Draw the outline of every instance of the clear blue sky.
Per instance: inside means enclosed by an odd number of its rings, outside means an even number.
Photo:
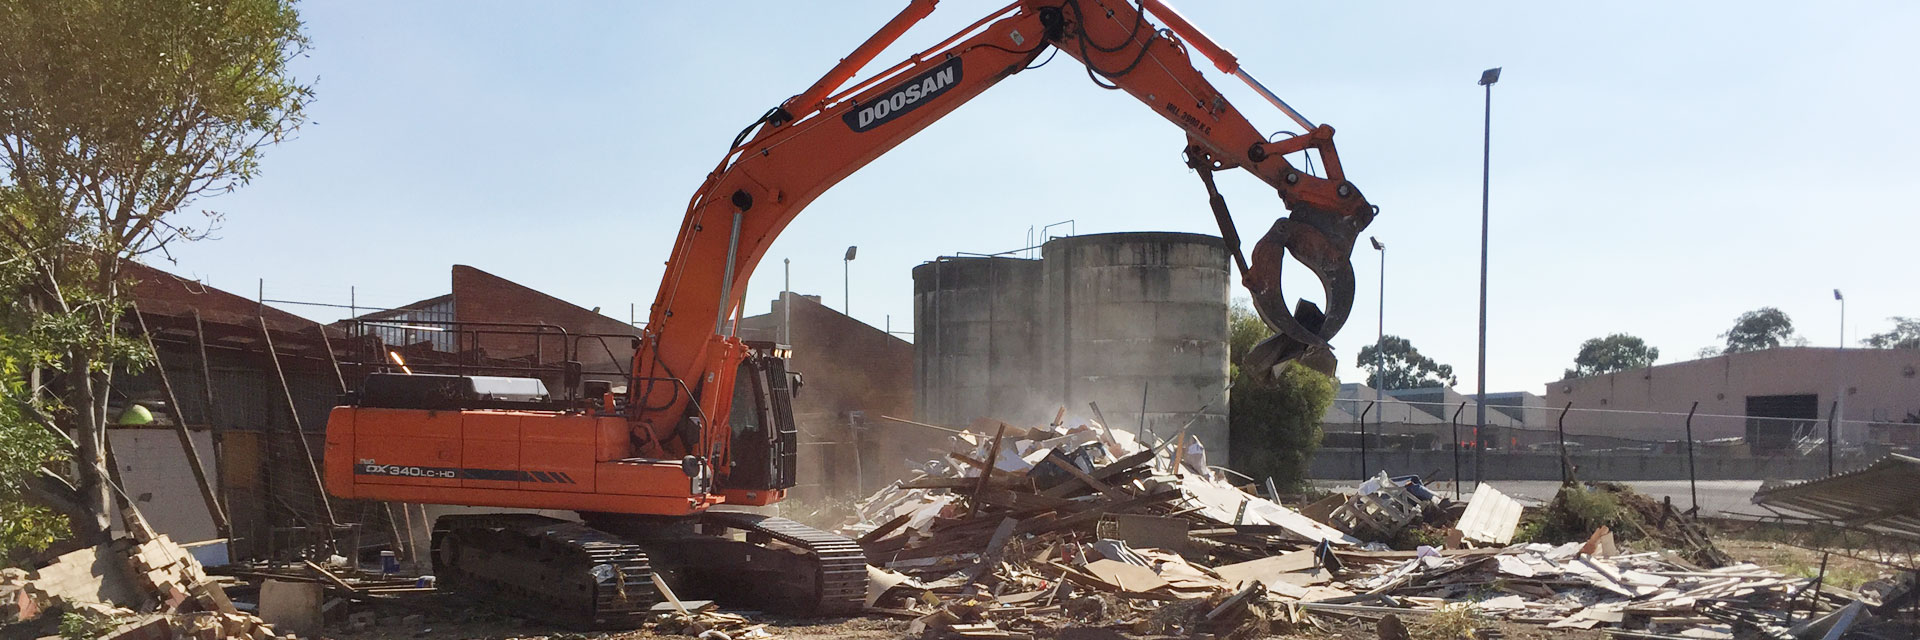
[[[1540,390],[1569,364],[1581,340],[1612,332],[1633,332],[1660,348],[1666,362],[1689,359],[1747,309],[1781,307],[1813,345],[1835,345],[1841,329],[1831,288],[1846,291],[1848,340],[1887,329],[1889,315],[1920,315],[1920,285],[1915,281],[1920,93],[1913,66],[1920,57],[1920,4],[1901,2],[1781,3],[1324,3],[1183,1],[1175,4],[1306,116],[1332,125],[1348,174],[1382,210],[1369,232],[1389,245],[1386,328],[1457,370],[1463,390],[1474,385],[1482,68],[1504,66],[1494,97],[1489,390]],[[266,156],[263,175],[241,191],[197,204],[228,215],[218,239],[176,248],[177,264],[160,266],[248,296],[264,277],[267,297],[345,303],[352,285],[362,305],[396,305],[446,292],[449,264],[469,264],[623,319],[631,302],[644,314],[688,199],[741,126],[808,85],[904,5],[904,0],[829,3],[681,3],[327,2],[302,5],[314,49],[296,68],[318,82],[309,126]],[[747,312],[762,313],[781,288],[780,259],[792,258],[794,288],[840,306],[843,249],[862,247],[852,267],[853,315],[872,324],[911,328],[911,267],[942,254],[1023,247],[1030,227],[1074,218],[1079,233],[1151,230],[1214,232],[1199,183],[1180,162],[1181,132],[1126,95],[1095,88],[1075,61],[1062,55],[1047,67],[1017,75],[826,193],[786,231],[753,279]],[[1359,380],[1353,354],[1373,340],[1379,257],[1364,245],[1354,258],[1362,287],[1353,319],[1337,341],[1344,379]],[[993,2],[951,0],[872,67],[883,69],[1001,6]],[[1267,188],[1236,174],[1223,181],[1244,236],[1258,237],[1282,210]],[[1259,126],[1280,130],[1292,124],[1230,78],[1212,77]],[[288,306],[320,320],[345,314]]]

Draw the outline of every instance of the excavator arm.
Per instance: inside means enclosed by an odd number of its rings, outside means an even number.
[[[840,616],[859,611],[867,591],[867,562],[857,542],[779,518],[710,508],[718,504],[763,505],[780,500],[796,482],[791,387],[779,349],[730,336],[750,275],[780,232],[808,204],[831,186],[1003,79],[1028,68],[1049,46],[1084,63],[1093,81],[1137,98],[1186,133],[1185,160],[1198,176],[1255,307],[1278,334],[1255,348],[1241,365],[1259,373],[1291,358],[1331,365],[1327,342],[1345,321],[1354,291],[1349,252],[1375,211],[1344,176],[1328,127],[1313,125],[1241,70],[1233,57],[1156,0],[1137,8],[1121,0],[1023,0],[898,65],[843,89],[866,63],[932,10],[933,0],[917,0],[824,77],[742,131],[690,202],[635,354],[625,404],[606,392],[591,400],[569,397],[581,380],[578,360],[569,356],[556,377],[569,391],[556,400],[542,378],[475,375],[461,363],[450,373],[377,373],[328,419],[324,484],[340,498],[575,511],[581,523],[522,513],[449,515],[435,520],[431,551],[435,573],[449,588],[511,598],[524,610],[578,626],[634,627],[647,617],[655,584],[700,597],[728,597],[757,609]],[[1272,186],[1290,212],[1245,254],[1213,174],[1237,167]],[[1223,72],[1240,78],[1302,126],[1302,133],[1276,141],[1261,133],[1195,69],[1189,51],[1198,51]],[[1285,308],[1279,267],[1290,254],[1321,278],[1329,307]],[[1286,159],[1291,154],[1318,154],[1325,175],[1302,171]],[[478,354],[481,329],[472,329],[470,350]]]
[[[1354,241],[1377,211],[1345,177],[1326,125],[1314,126],[1245,73],[1230,55],[1158,0],[1137,7],[1120,0],[1027,0],[1010,5],[892,68],[840,90],[863,66],[932,10],[935,0],[916,0],[814,85],[769,112],[742,132],[690,201],[635,357],[628,413],[637,454],[653,457],[712,456],[696,443],[725,443],[736,371],[749,350],[725,328],[739,310],[750,276],[777,236],[798,213],[827,189],[997,83],[1029,66],[1051,46],[1085,64],[1095,82],[1131,95],[1187,133],[1186,162],[1201,177],[1218,223],[1258,313],[1278,334],[1254,351],[1252,367],[1264,372],[1292,357],[1332,364],[1327,342],[1347,319],[1355,284],[1349,261]],[[1292,216],[1278,220],[1246,258],[1212,174],[1242,168],[1274,188]],[[1196,70],[1189,51],[1198,50],[1224,72],[1242,78],[1306,129],[1303,133],[1275,140],[1264,134]],[[1290,313],[1280,288],[1280,264],[1289,253],[1321,278],[1328,307],[1323,311],[1306,302]],[[1286,155],[1318,153],[1325,176],[1299,170]]]

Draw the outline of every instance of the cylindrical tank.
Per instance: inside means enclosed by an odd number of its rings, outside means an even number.
[[[943,257],[913,268],[916,395],[918,419],[936,424],[964,427],[978,417],[1001,418],[1016,422],[1033,419],[1033,390],[1040,380],[1038,295],[1042,287],[1040,261],[1001,257]]]
[[[1043,334],[1047,365],[1041,372],[1052,395],[1076,404],[1068,409],[1079,416],[1095,401],[1111,427],[1131,432],[1143,428],[1163,439],[1173,439],[1182,428],[1203,441],[1210,464],[1225,464],[1228,452],[1228,315],[1230,288],[1228,253],[1221,238],[1199,234],[1153,232],[1084,235],[1053,239],[1044,245]]]

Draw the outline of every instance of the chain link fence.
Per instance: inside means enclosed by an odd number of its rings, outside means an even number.
[[[1414,402],[1388,396],[1379,401],[1368,398],[1337,398],[1322,425],[1325,434],[1313,468],[1314,477],[1326,479],[1357,478],[1380,472],[1427,475],[1433,479],[1558,480],[1570,471],[1581,480],[1777,480],[1814,478],[1862,466],[1891,452],[1920,450],[1920,416],[1902,416],[1900,420],[1837,419],[1832,406],[1784,406],[1774,411],[1784,417],[1714,414],[1697,411],[1649,411],[1600,408],[1497,405],[1492,397],[1485,409],[1485,428],[1479,428],[1478,408],[1471,402]]]

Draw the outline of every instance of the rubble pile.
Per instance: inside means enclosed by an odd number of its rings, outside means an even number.
[[[105,638],[256,639],[290,637],[251,613],[241,611],[229,601],[224,590],[185,549],[160,534],[139,543],[126,539],[70,552],[33,571],[12,568],[0,572],[0,625],[22,625],[8,629],[61,628],[66,634]]]
[[[1232,483],[1205,463],[1204,448],[1184,434],[1151,444],[1093,421],[1067,428],[1057,417],[1054,424],[1029,429],[985,420],[955,434],[941,457],[924,463],[921,472],[859,502],[859,518],[842,528],[865,548],[870,564],[869,611],[913,621],[909,633],[924,638],[1044,638],[1070,627],[1096,627],[1137,634],[1207,634],[1234,638],[1349,620],[1447,618],[1539,624],[1556,629],[1607,629],[1652,637],[1683,632],[1694,638],[1727,638],[1753,632],[1776,635],[1845,613],[1847,625],[1867,620],[1860,597],[1751,564],[1700,562],[1706,534],[1682,514],[1622,498],[1638,539],[1685,542],[1678,550],[1624,553],[1604,525],[1583,540],[1560,545],[1514,543],[1523,507],[1491,486],[1483,488],[1467,506],[1450,503],[1421,487],[1417,479],[1381,476],[1297,512]],[[1416,528],[1445,532],[1430,544],[1407,544],[1403,533]],[[1415,548],[1392,549],[1387,539]]]
[[[1613,483],[1595,483],[1592,490],[1611,494],[1624,511],[1623,519],[1639,533],[1664,548],[1676,550],[1693,562],[1712,567],[1725,566],[1732,561],[1712,540],[1708,531],[1693,518],[1683,517],[1670,501],[1656,501],[1625,486]]]
[[[1835,611],[1852,602],[1831,590],[1809,590],[1812,581],[1744,563],[1709,570],[1692,564],[1672,552],[1621,553],[1604,528],[1585,543],[1516,545],[1498,549],[1444,551],[1423,547],[1404,560],[1393,561],[1382,555],[1344,554],[1351,570],[1346,586],[1365,596],[1301,604],[1307,611],[1376,618],[1387,613],[1432,613],[1467,602],[1479,615],[1555,628],[1589,629],[1607,627],[1701,638],[1731,638],[1751,632],[1781,632],[1793,626],[1795,608],[1801,623],[1814,616],[1808,611]]]
[[[1276,556],[1358,545],[1360,539],[1238,488],[1205,464],[1204,447],[1184,435],[1148,447],[1131,434],[1091,422],[1067,428],[1057,421],[1045,427],[1023,428],[992,421],[955,435],[944,458],[928,462],[920,474],[883,489],[859,504],[859,519],[842,530],[860,541],[874,567],[868,604],[876,610],[915,620],[916,634],[930,629],[957,637],[1000,638],[1027,635],[1043,627],[1099,625],[1138,632],[1164,633],[1208,629],[1215,633],[1266,625],[1271,617],[1256,612],[1268,589],[1257,581],[1230,579],[1266,566]],[[1284,583],[1279,588],[1298,594],[1313,586]]]
[[[658,612],[650,622],[650,630],[657,634],[692,636],[702,640],[762,640],[774,637],[767,629],[768,624],[756,623],[742,615],[717,611],[709,600],[695,603],[685,603],[675,607],[664,607],[672,610]]]

